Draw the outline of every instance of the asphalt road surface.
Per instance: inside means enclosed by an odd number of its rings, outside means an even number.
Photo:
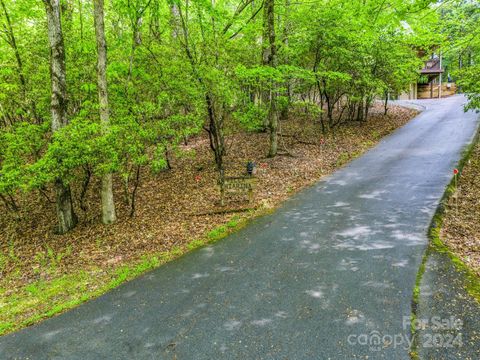
[[[463,112],[464,97],[457,96],[442,100],[417,101],[425,110],[418,117],[385,139],[375,148],[314,186],[294,196],[273,214],[258,219],[239,232],[215,244],[196,251],[153,271],[71,311],[32,327],[0,338],[0,359],[209,359],[409,359],[410,321],[412,293],[418,268],[427,245],[427,228],[464,147],[472,140],[478,125],[478,115]]]

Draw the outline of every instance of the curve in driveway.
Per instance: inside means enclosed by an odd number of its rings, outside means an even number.
[[[427,243],[427,227],[465,145],[471,141],[478,125],[478,117],[473,113],[463,113],[464,97],[458,96],[438,101],[424,101],[425,111],[363,156],[319,183],[295,196],[274,214],[256,220],[251,225],[222,241],[194,252],[126,284],[95,300],[31,328],[0,338],[1,359],[282,359],[345,359],[364,358],[409,359],[407,346],[384,343],[364,344],[364,339],[375,340],[376,335],[409,336],[412,292],[418,268]]]

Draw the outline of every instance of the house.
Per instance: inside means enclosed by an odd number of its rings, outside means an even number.
[[[445,70],[442,66],[442,55],[433,54],[424,64],[424,66],[420,71],[420,76],[417,82],[410,85],[410,89],[399,96],[399,99],[403,100],[422,99],[429,99],[440,98],[450,96],[456,93],[456,84],[450,81],[449,76],[445,82],[444,75]]]

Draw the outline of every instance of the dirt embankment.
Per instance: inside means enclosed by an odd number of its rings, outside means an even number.
[[[443,227],[440,235],[442,239],[462,260],[469,267],[480,277],[480,142],[475,145],[472,153],[463,170],[458,185],[457,192],[452,196],[449,199],[443,221]]]

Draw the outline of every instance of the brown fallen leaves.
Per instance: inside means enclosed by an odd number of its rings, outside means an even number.
[[[207,232],[237,216],[233,213],[219,214],[219,193],[216,183],[216,173],[206,136],[202,135],[190,140],[182,149],[191,155],[177,156],[171,160],[173,169],[154,175],[147,169],[143,169],[141,185],[138,190],[137,209],[134,219],[128,217],[128,210],[122,202],[122,186],[115,178],[115,192],[119,222],[110,226],[101,225],[99,218],[99,182],[93,182],[88,191],[86,201],[87,211],[76,208],[81,222],[72,232],[62,236],[53,234],[55,223],[54,204],[48,202],[43,195],[32,193],[26,195],[19,201],[22,208],[19,221],[7,212],[0,212],[0,270],[1,274],[0,287],[6,295],[27,284],[41,279],[48,280],[58,275],[73,273],[81,270],[99,272],[106,271],[138,259],[147,254],[156,253],[184,245],[193,239],[204,237]],[[313,183],[377,143],[379,139],[406,123],[417,113],[413,110],[392,106],[387,116],[383,115],[382,106],[374,106],[368,122],[353,122],[339,128],[333,133],[322,135],[319,124],[298,115],[281,125],[282,131],[279,148],[288,152],[289,156],[265,157],[268,147],[268,134],[256,133],[237,133],[226,136],[228,147],[226,161],[227,176],[238,176],[244,174],[247,161],[255,161],[258,168],[254,207],[274,207],[300,189]],[[455,233],[466,233],[457,239],[474,239],[468,235],[471,227],[476,230],[476,253],[470,250],[471,261],[478,261],[478,218],[479,210],[477,201],[477,217],[471,215],[471,220]],[[73,186],[74,197],[78,200],[80,189]],[[450,232],[453,226],[451,221],[446,229]],[[229,207],[246,206],[233,203]],[[248,213],[239,213],[244,217],[252,216]],[[477,195],[480,186],[477,175]],[[470,185],[463,183],[464,190]],[[475,199],[471,197],[472,207]]]
[[[444,217],[443,228],[441,234],[442,239],[462,260],[480,276],[480,143],[477,143],[468,161],[463,170],[459,181],[457,193],[449,199],[446,213]],[[457,210],[457,201],[455,197],[458,195],[458,213]]]

